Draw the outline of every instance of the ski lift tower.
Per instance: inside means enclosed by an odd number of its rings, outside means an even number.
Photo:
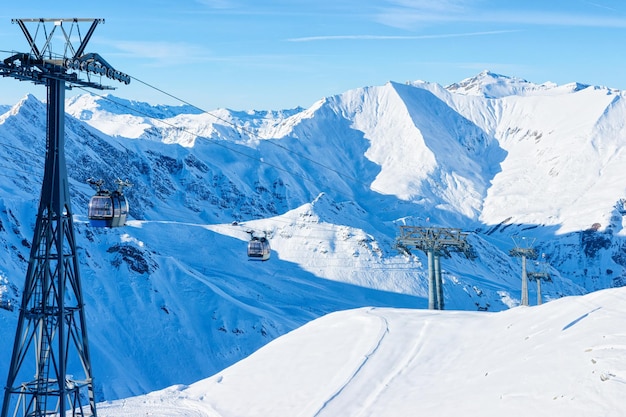
[[[93,381],[73,223],[64,148],[65,90],[76,86],[103,90],[114,89],[99,82],[104,77],[128,84],[131,77],[114,69],[97,53],[85,53],[86,46],[98,24],[103,23],[103,19],[13,19],[25,36],[31,51],[24,53],[16,53],[0,62],[0,75],[47,86],[47,104],[46,153],[42,188],[12,354],[2,406],[1,417],[18,416],[96,416]],[[90,28],[83,34],[80,30],[80,24],[88,24]],[[60,48],[52,50],[59,38],[62,44]]]
[[[546,256],[545,253],[541,255],[543,260],[541,263],[537,262],[536,265],[540,265],[539,270],[530,272],[527,272],[528,279],[531,281],[537,281],[537,305],[542,305],[541,281],[552,282],[551,275],[547,270],[549,265],[545,261]]]
[[[513,239],[515,247],[509,251],[510,256],[515,257],[521,257],[522,263],[522,274],[521,279],[522,283],[521,290],[521,305],[527,306],[529,305],[528,298],[528,278],[526,266],[526,259],[537,259],[537,254],[535,250],[532,246],[534,243],[535,239],[528,239],[525,237],[515,237],[514,235]],[[525,245],[521,244],[525,241]]]
[[[464,253],[468,259],[473,259],[474,257],[471,247],[465,238],[468,236],[459,229],[451,228],[400,226],[400,235],[397,239],[397,243],[405,248],[414,247],[425,252],[428,257],[429,285],[429,309],[440,310],[444,310],[443,287],[441,273],[440,254],[449,257],[449,248]]]

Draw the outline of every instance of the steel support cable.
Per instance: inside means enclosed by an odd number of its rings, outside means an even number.
[[[33,176],[34,173],[28,171],[17,169],[14,167],[9,167],[4,165],[0,165],[0,169],[4,169],[8,171],[10,170],[11,171],[22,173],[27,175],[28,176]],[[11,177],[5,174],[3,174],[3,177],[17,178],[15,177]],[[38,174],[37,174],[35,175],[40,175]]]
[[[300,178],[312,184],[317,185],[314,180],[303,175],[294,172],[256,157],[235,149],[226,145],[220,141],[201,136],[187,129],[161,119],[155,118],[149,114],[125,105],[109,98],[107,96],[91,92],[82,87],[78,86],[76,87],[90,94],[94,95],[111,102],[119,106],[127,109],[135,113],[153,120],[164,125],[178,129],[178,130],[189,134],[197,138],[201,138],[207,140],[212,144],[219,146],[232,152],[266,165],[278,170]],[[345,193],[333,187],[326,187],[327,189],[332,190],[341,195]]]
[[[3,161],[1,162],[4,162],[8,161],[13,162],[16,166],[20,166],[24,167],[25,163],[25,161],[12,157],[8,155],[3,155],[2,157]],[[42,167],[31,165],[33,169],[33,171],[42,171],[43,169]],[[17,168],[14,170],[26,173],[27,173],[27,171],[18,169]],[[39,162],[37,161],[35,160],[35,162]],[[2,145],[1,142],[0,145]],[[10,168],[13,169],[15,168]]]
[[[132,79],[175,100],[187,105],[195,109],[235,128],[246,133],[250,136],[258,139],[262,139],[254,132],[246,128],[217,115],[203,109],[177,96],[151,84],[135,77],[131,76]],[[348,175],[333,168],[323,164],[305,155],[296,152],[284,146],[273,141],[265,141],[297,156],[302,158],[314,164],[341,176],[352,180],[362,185],[366,186],[366,188],[371,188],[370,185],[350,175]],[[124,105],[103,95],[97,94],[85,89],[84,87],[76,86],[89,94],[96,95],[120,106],[152,119],[150,115]],[[274,167],[279,168],[256,158],[252,157],[241,152],[225,146],[220,145],[230,150]],[[171,127],[176,127],[176,126],[159,119],[155,119]],[[197,138],[200,136],[185,129],[183,130]],[[4,51],[0,50],[0,52],[10,52]]]
[[[3,147],[14,149],[21,152],[32,155],[33,156],[39,158],[44,159],[40,157],[42,156],[41,155],[23,148],[22,148],[12,145],[0,142],[0,146],[5,146]],[[4,156],[4,158],[12,159],[15,161],[17,161],[13,158],[11,158],[7,156]]]
[[[177,96],[151,84],[135,77],[129,75],[131,79],[136,81],[175,100],[187,105],[195,109],[235,128],[246,133],[252,137],[263,140],[260,136],[253,131],[246,128],[203,109]],[[358,179],[312,159],[307,156],[294,151],[272,140],[265,140],[266,142],[278,147],[287,152],[302,158],[320,167],[330,171],[340,176],[351,180],[365,187],[366,188],[384,195],[385,193]],[[315,181],[300,174],[294,173],[271,163],[267,162],[260,158],[255,157],[227,146],[220,142],[209,138],[204,138],[211,142],[228,150],[272,167],[280,171],[289,173],[313,184],[317,185]],[[94,93],[79,86],[84,91],[90,94],[98,96],[119,106],[168,126],[181,129],[172,123],[167,122],[161,119],[157,119],[146,113],[130,107],[109,98],[103,95]],[[181,130],[197,138],[201,138],[201,136],[186,129]],[[344,192],[331,187],[327,188],[336,191],[340,195],[344,195]]]
[[[132,79],[167,96],[212,117],[246,133],[252,137],[263,140],[258,134],[246,128],[203,109],[183,99],[165,91],[162,89],[132,76],[131,77]],[[321,163],[307,156],[292,150],[272,140],[264,140],[267,142],[290,153],[302,158],[320,167],[335,173],[341,177],[349,179],[372,190],[382,194],[384,194],[382,191],[372,188],[371,185],[353,176]]]

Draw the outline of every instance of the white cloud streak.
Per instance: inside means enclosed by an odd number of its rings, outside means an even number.
[[[390,7],[379,13],[375,19],[380,23],[392,27],[407,29],[414,29],[415,27],[430,26],[443,23],[474,23],[497,24],[512,24],[541,26],[604,27],[622,28],[626,27],[626,18],[605,13],[599,14],[560,12],[553,12],[538,10],[484,10],[458,5],[449,9],[429,7],[431,8],[409,6],[405,7]]]
[[[124,55],[132,58],[149,60],[153,63],[170,65],[180,63],[180,64],[192,62],[207,61],[211,55],[210,51],[201,46],[182,42],[181,43],[171,42],[155,42],[133,41],[114,42],[112,45]]]
[[[211,9],[229,9],[233,8],[237,6],[236,3],[230,0],[197,0],[198,3]]]
[[[336,35],[316,36],[292,38],[286,40],[290,42],[306,42],[323,41],[346,40],[418,40],[433,39],[452,38],[478,36],[483,36],[504,34],[508,33],[519,32],[519,30],[497,30],[493,31],[470,32],[462,33],[457,33],[439,34],[406,36],[402,35],[398,36],[388,35]]]

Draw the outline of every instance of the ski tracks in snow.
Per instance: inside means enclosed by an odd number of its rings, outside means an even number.
[[[372,392],[364,397],[359,411],[353,417],[365,416],[374,404],[380,399],[397,378],[402,376],[408,370],[412,368],[414,363],[420,359],[420,353],[423,347],[429,325],[429,321],[425,321],[416,335],[410,349],[406,350],[404,355],[396,355],[396,350],[394,349],[388,354],[385,355],[385,363],[395,365],[386,373],[381,375],[382,377],[380,381]],[[392,347],[399,346],[406,346],[406,344],[392,342]],[[392,361],[389,356],[396,356]]]
[[[389,327],[387,319],[381,315],[376,315],[381,321],[381,326],[376,344],[372,348],[363,358],[363,360],[359,365],[351,376],[347,380],[329,399],[325,401],[321,408],[314,414],[314,417],[319,417],[323,415],[322,413],[327,412],[331,403],[339,397],[344,391],[348,387],[355,381],[366,365],[380,348],[384,340],[389,333]],[[366,311],[369,314],[373,314],[374,308]]]
[[[417,360],[423,345],[424,335],[428,326],[426,321],[416,336],[410,350],[399,350],[398,346],[407,346],[402,343],[397,343],[398,338],[406,339],[406,335],[403,331],[393,332],[384,311],[380,312],[374,307],[365,312],[380,319],[380,331],[376,342],[357,367],[350,377],[330,396],[313,416],[318,417],[343,415],[355,417],[366,415],[368,409],[375,404],[392,382]],[[390,368],[390,363],[395,364]]]

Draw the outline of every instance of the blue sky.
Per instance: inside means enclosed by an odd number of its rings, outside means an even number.
[[[624,41],[626,37],[626,1],[616,0],[313,0],[184,0],[180,1],[142,0],[83,2],[31,0],[4,5],[0,11],[0,48],[5,58],[11,50],[28,51],[28,46],[18,26],[10,22],[12,18],[63,18],[76,17],[105,18],[105,24],[98,26],[86,52],[97,52],[117,69],[206,110],[222,107],[239,110],[307,107],[319,99],[359,87],[384,84],[388,81],[426,80],[446,85],[472,76],[485,69],[539,83],[550,81],[560,84],[576,81],[584,83],[626,89]],[[170,97],[133,80],[129,86],[111,84],[119,88],[111,93],[125,98],[157,104],[180,104]],[[46,88],[8,78],[0,80],[0,104],[13,104],[28,92],[44,99]]]

